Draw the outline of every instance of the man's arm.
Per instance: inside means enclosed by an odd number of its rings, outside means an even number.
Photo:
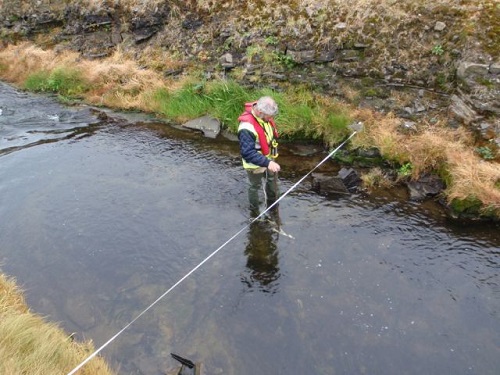
[[[270,160],[260,153],[255,149],[255,144],[256,140],[254,136],[250,131],[246,130],[239,130],[238,137],[240,145],[240,153],[242,157],[246,162],[254,164],[263,167],[268,167]]]

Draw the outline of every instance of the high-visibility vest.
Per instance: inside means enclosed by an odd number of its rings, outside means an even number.
[[[245,103],[245,111],[238,119],[240,123],[238,128],[238,132],[242,130],[248,130],[254,135],[256,140],[255,145],[256,150],[270,159],[277,157],[277,152],[275,155],[271,155],[271,145],[273,145],[276,149],[277,145],[276,139],[278,138],[278,133],[273,119],[268,122],[253,115],[252,108],[255,103]],[[243,158],[243,167],[246,169],[255,169],[260,167],[258,165],[246,162]]]

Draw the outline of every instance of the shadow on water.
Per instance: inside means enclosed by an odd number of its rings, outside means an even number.
[[[80,338],[92,339],[98,348],[243,227],[244,231],[164,298],[101,352],[122,374],[162,375],[177,366],[170,356],[171,351],[204,365],[206,374],[495,374],[500,366],[500,293],[499,276],[500,232],[496,225],[465,226],[448,220],[433,202],[409,202],[396,194],[324,196],[314,193],[305,181],[280,202],[279,220],[275,226],[265,219],[249,224],[246,177],[241,167],[236,143],[223,139],[212,140],[162,124],[124,117],[96,126],[85,126],[96,122],[95,116],[85,108],[63,108],[46,98],[19,93],[3,85],[0,89],[0,141],[4,149],[17,147],[16,152],[0,154],[0,264],[6,273],[17,277],[33,310],[49,317]],[[320,156],[304,158],[282,153],[284,169],[280,179],[281,191],[287,191]],[[53,123],[46,115],[71,111],[70,121]],[[23,108],[28,108],[39,120],[24,121]]]

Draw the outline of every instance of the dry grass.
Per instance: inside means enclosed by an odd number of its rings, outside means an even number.
[[[437,172],[446,177],[448,185],[445,193],[446,199],[450,202],[456,199],[464,200],[470,198],[477,199],[483,203],[482,210],[496,211],[500,215],[500,168],[497,163],[485,161],[477,156],[473,149],[474,139],[471,133],[462,128],[456,130],[448,129],[444,123],[440,123],[432,125],[420,124],[420,131],[415,134],[402,134],[401,129],[401,121],[391,116],[378,115],[366,110],[360,110],[354,115],[365,124],[365,131],[361,132],[353,141],[354,145],[360,147],[377,146],[384,157],[400,165],[411,163],[411,178],[416,179],[423,174]]]
[[[470,149],[473,138],[472,134],[461,128],[454,130],[445,127],[445,125],[440,126],[437,124],[422,130],[420,133],[411,136],[404,141],[405,147],[408,151],[408,161],[413,165],[413,177],[417,178],[424,173],[438,170],[448,162],[449,150],[458,149]],[[476,161],[480,160],[476,158]]]
[[[104,60],[84,60],[77,53],[71,52],[56,53],[50,50],[46,51],[27,43],[18,45],[11,45],[0,52],[1,75],[4,80],[15,83],[22,86],[28,77],[37,72],[43,71],[49,73],[55,69],[73,69],[78,71],[84,79],[89,89],[85,94],[85,100],[94,105],[107,106],[111,108],[136,109],[147,111],[151,111],[149,93],[165,86],[167,83],[160,74],[153,70],[140,68],[137,62],[127,57],[119,50],[110,57]]]
[[[406,145],[405,140],[405,136],[398,131],[401,121],[390,114],[386,115],[379,114],[367,109],[355,110],[352,116],[364,124],[365,130],[352,140],[355,147],[362,147],[369,148],[374,146],[378,147],[382,155],[397,163],[402,164],[410,159],[410,151]]]
[[[449,147],[446,151],[447,157],[447,163],[450,176],[452,176],[453,182],[447,189],[447,198],[450,202],[456,198],[462,200],[466,192],[468,198],[475,198],[482,202],[484,210],[493,210],[500,214],[500,167],[496,164],[480,160],[470,149]]]
[[[8,81],[18,83],[24,82],[29,75],[39,71],[46,71],[54,69],[56,65],[53,59],[54,52],[46,51],[28,43],[24,43],[17,47],[12,46],[0,51],[0,61],[2,74],[2,78]]]
[[[75,342],[57,326],[46,322],[40,317],[30,312],[20,291],[12,279],[8,279],[0,273],[0,373],[4,375],[19,375],[23,374],[38,375],[50,375],[66,374],[83,361],[94,350],[91,342],[79,343]],[[96,357],[80,370],[79,375],[109,375],[113,373],[101,358]]]
[[[160,74],[150,69],[141,69],[138,63],[124,55],[119,49],[110,57],[104,60],[95,61],[83,60],[79,61],[78,67],[89,82],[92,88],[86,97],[89,102],[98,105],[108,106],[112,108],[135,109],[150,111],[149,102],[146,97],[150,92],[162,87],[164,87],[165,83]]]
[[[383,172],[381,168],[376,167],[365,173],[361,175],[361,179],[363,182],[363,186],[369,190],[373,190],[379,188],[389,188],[393,186],[395,182]]]

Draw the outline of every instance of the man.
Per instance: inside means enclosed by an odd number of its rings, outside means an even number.
[[[271,97],[265,96],[252,103],[245,103],[245,112],[239,117],[238,136],[243,165],[247,173],[249,184],[248,194],[252,215],[259,215],[259,191],[262,186],[262,181],[265,180],[265,187],[264,191],[266,198],[266,203],[268,207],[274,203],[278,197],[277,180],[277,174],[280,170],[280,165],[273,160],[278,156],[277,149],[277,143],[278,133],[274,122],[274,118],[278,112],[278,107],[275,101]]]

